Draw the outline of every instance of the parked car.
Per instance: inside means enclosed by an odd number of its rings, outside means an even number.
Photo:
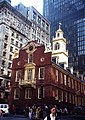
[[[9,114],[9,105],[7,104],[0,104],[0,109],[3,113],[4,114]]]

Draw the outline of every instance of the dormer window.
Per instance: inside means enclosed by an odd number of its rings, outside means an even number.
[[[55,50],[58,50],[60,48],[60,44],[57,42],[55,45]]]

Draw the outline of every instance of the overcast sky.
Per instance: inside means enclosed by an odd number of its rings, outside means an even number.
[[[42,14],[43,8],[43,0],[11,0],[12,7],[13,6],[14,6],[20,3],[20,2],[27,7],[32,6],[36,9]]]

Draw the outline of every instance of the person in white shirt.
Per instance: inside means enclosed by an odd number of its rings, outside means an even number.
[[[57,110],[55,106],[52,106],[50,110],[51,111],[50,115],[48,115],[43,119],[46,120],[58,120],[57,114]]]

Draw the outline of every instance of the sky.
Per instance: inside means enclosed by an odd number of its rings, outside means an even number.
[[[38,10],[38,12],[42,14],[43,12],[43,0],[11,0],[11,5],[14,6],[20,3],[20,2],[27,7],[32,6],[37,10]]]

